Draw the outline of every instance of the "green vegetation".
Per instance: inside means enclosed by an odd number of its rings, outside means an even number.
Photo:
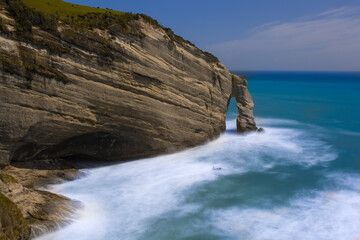
[[[0,53],[0,60],[2,68],[3,71],[6,72],[13,74],[18,74],[22,72],[22,65],[20,61],[15,57],[11,55],[4,53]]]
[[[63,74],[59,71],[53,67],[49,65],[48,59],[46,58],[37,57],[35,51],[26,47],[20,46],[19,51],[20,59],[16,56],[5,53],[0,53],[0,60],[3,72],[9,72],[7,73],[19,75],[25,77],[28,82],[26,87],[30,88],[30,84],[33,79],[33,74],[38,74],[45,77],[50,78],[56,79],[56,80],[65,84],[69,82],[68,78]],[[1,174],[0,179],[1,181]]]
[[[31,229],[27,224],[21,212],[15,204],[8,198],[4,195],[0,193],[0,227],[1,225],[0,239],[15,240],[22,240],[29,239]]]
[[[33,79],[33,75],[34,73],[49,78],[53,78],[65,84],[68,83],[68,78],[63,74],[48,64],[48,59],[46,58],[37,57],[36,53],[34,50],[21,46],[17,49],[19,49],[19,53],[22,61],[22,66],[25,71],[25,77],[30,83]]]
[[[23,0],[24,3],[29,7],[48,15],[52,15],[56,16],[61,20],[67,19],[72,17],[76,18],[81,15],[84,15],[90,13],[107,13],[121,15],[125,13],[116,11],[112,10],[106,9],[87,7],[89,6],[83,6],[62,1],[63,0]]]
[[[161,25],[154,19],[144,14],[136,14],[117,11],[109,9],[96,8],[74,4],[62,1],[63,0],[22,0],[28,7],[36,10],[46,15],[56,17],[57,19],[66,23],[74,23],[79,22],[85,24],[86,21],[90,21],[89,25],[91,26],[96,23],[100,25],[107,25],[108,26],[111,22],[116,23],[128,23],[129,21],[139,19],[139,15],[147,22],[153,25],[161,27]],[[97,17],[101,18],[97,21],[95,18]]]
[[[199,50],[207,57],[208,61],[213,62],[219,62],[219,59],[211,53],[205,51]]]
[[[7,32],[8,30],[4,22],[0,19],[0,32]]]
[[[70,49],[62,45],[60,41],[58,39],[54,39],[46,38],[45,36],[41,38],[40,37],[36,38],[32,38],[31,41],[33,45],[41,49],[46,49],[52,54],[56,54],[60,55],[68,53],[72,52],[71,51]]]
[[[16,21],[16,29],[20,32],[31,32],[33,26],[37,26],[44,30],[56,32],[58,24],[67,24],[75,28],[82,30],[97,28],[102,29],[111,29],[111,27],[117,26],[115,30],[120,30],[123,32],[128,32],[139,33],[134,29],[129,28],[129,22],[133,20],[137,20],[141,17],[147,22],[156,26],[162,27],[158,22],[150,17],[143,14],[135,14],[116,11],[108,9],[95,8],[68,3],[60,0],[5,0],[8,6],[8,10]]]
[[[75,31],[76,30],[71,29],[67,29],[62,32],[62,39],[67,42],[86,50],[90,52],[94,52],[101,56],[103,58],[112,58],[114,57],[111,50],[111,45],[110,40],[107,39],[92,31],[87,31],[83,33]]]
[[[11,183],[18,183],[18,182],[13,176],[6,174],[2,171],[0,169],[0,181],[1,181],[6,184]]]
[[[173,29],[167,28],[163,28],[171,40],[175,42],[185,42],[193,46],[195,46],[194,44],[189,41],[184,39],[180,36],[176,35],[172,30]]]
[[[109,28],[114,25],[118,26],[118,29],[125,33],[130,31],[128,23],[132,20],[139,20],[139,15],[127,13],[121,14],[115,14],[110,12],[102,13],[95,13],[91,12],[83,15],[79,15],[76,17],[71,17],[63,20],[63,22],[77,28],[84,29],[89,29],[98,28],[104,30]]]
[[[146,15],[142,14],[135,14],[116,11],[108,9],[95,8],[91,7],[68,3],[61,0],[1,0],[6,1],[9,12],[16,21],[15,27],[19,36],[25,41],[31,42],[37,46],[48,49],[51,53],[62,54],[71,51],[60,45],[62,39],[70,43],[79,42],[75,39],[71,39],[71,35],[76,35],[81,38],[78,34],[63,31],[64,34],[60,34],[57,30],[58,25],[69,25],[72,29],[87,35],[93,35],[88,31],[95,28],[108,30],[110,34],[114,35],[120,32],[125,33],[135,34],[142,38],[146,37],[146,35],[129,24],[132,20],[137,20],[141,18],[154,26],[164,30],[172,43],[187,44],[194,46],[192,43],[175,34],[170,28],[166,28],[160,25],[157,21]],[[31,36],[33,26],[41,27],[41,29],[51,33],[58,38],[54,41],[47,41],[47,37],[43,37],[42,41],[38,41]],[[100,47],[101,55],[112,58],[111,49],[108,43],[95,40],[96,44],[96,48],[88,50],[93,50]],[[204,52],[210,62],[216,62],[219,60],[210,53]],[[104,43],[106,46],[99,46]],[[86,44],[90,47],[91,43]],[[0,23],[0,29],[2,28]]]
[[[15,18],[19,24],[19,30],[25,30],[29,31],[31,25],[35,25],[40,27],[45,30],[55,30],[58,23],[68,24],[74,27],[82,29],[94,29],[92,28],[107,29],[113,25],[118,25],[123,32],[128,32],[132,30],[128,28],[128,23],[132,20],[138,20],[140,16],[146,21],[154,25],[161,26],[158,22],[150,17],[143,14],[136,14],[128,13],[107,9],[96,8],[69,3],[59,0],[7,0],[9,5],[9,9],[11,13]],[[48,22],[52,24],[45,25],[45,22]]]
[[[6,0],[8,7],[7,9],[14,18],[16,22],[15,28],[16,28],[18,32],[32,32],[32,25],[38,26],[45,30],[50,31],[56,31],[57,21],[54,15],[47,15],[42,12],[32,9],[28,7],[20,0]]]

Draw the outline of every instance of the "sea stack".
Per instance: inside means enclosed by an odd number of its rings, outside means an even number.
[[[249,92],[247,87],[248,83],[245,77],[239,76],[232,74],[232,92],[231,96],[235,98],[237,103],[238,112],[237,121],[236,119],[237,131],[239,133],[244,133],[252,131],[257,130],[257,129],[253,114],[253,109],[254,105],[253,100]]]

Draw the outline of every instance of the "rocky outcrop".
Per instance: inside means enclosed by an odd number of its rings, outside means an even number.
[[[241,77],[236,75],[232,75],[232,92],[231,96],[235,98],[237,102],[238,114],[236,121],[237,128],[237,132],[242,133],[253,131],[257,129],[253,114],[253,110],[254,104],[251,96],[247,88],[248,83],[245,77]]]
[[[77,170],[73,169],[51,170],[41,170],[20,168],[16,168],[12,166],[8,166],[4,170],[0,170],[0,239],[29,239],[31,227],[31,236],[34,237],[47,232],[55,230],[64,225],[70,222],[70,218],[73,214],[75,209],[82,207],[79,203],[62,196],[38,189],[43,187],[47,184],[52,184],[74,179],[77,175]],[[55,167],[57,163],[53,163]]]
[[[252,114],[253,102],[247,88],[247,79],[232,74],[212,55],[202,51],[145,15],[118,14],[107,12],[99,14],[92,13],[76,18],[68,17],[62,22],[55,18],[47,19],[45,15],[25,7],[21,0],[0,0],[0,167],[11,165],[0,171],[0,238],[28,239],[30,232],[28,223],[34,236],[56,228],[67,222],[67,217],[77,205],[69,199],[37,189],[47,183],[57,183],[75,178],[78,173],[73,167],[76,160],[117,161],[139,158],[179,150],[197,145],[216,137],[225,130],[227,108],[231,97],[236,98],[239,114],[237,121],[238,132],[242,133],[257,129]],[[86,19],[82,23],[75,19]]]
[[[0,239],[22,240],[29,239],[30,235],[30,228],[27,223],[23,217],[21,212],[15,203],[14,204],[11,200],[1,193],[0,194]]]
[[[0,164],[5,164],[57,158],[76,159],[83,158],[105,160],[123,160],[139,158],[179,150],[200,144],[217,136],[225,130],[227,105],[231,97],[235,97],[238,103],[239,115],[237,120],[239,132],[245,132],[256,128],[252,113],[253,103],[247,88],[245,79],[231,74],[215,57],[198,49],[192,44],[180,38],[174,38],[173,33],[147,21],[142,17],[129,23],[130,33],[114,26],[109,29],[78,29],[64,24],[57,27],[56,31],[33,26],[30,33],[20,33],[14,20],[2,5],[0,13],[2,25],[0,39]]]

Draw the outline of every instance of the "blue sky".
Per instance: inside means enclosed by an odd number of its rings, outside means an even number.
[[[67,0],[73,3],[136,13],[144,13],[158,20],[162,25],[172,28],[175,33],[194,43],[200,48],[212,52],[231,70],[326,70],[349,71],[360,71],[360,0],[354,0],[216,0],[191,0],[176,1],[154,0],[150,1],[140,0]]]

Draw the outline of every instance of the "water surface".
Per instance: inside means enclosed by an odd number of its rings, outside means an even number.
[[[114,240],[119,239],[159,240],[180,239],[267,239],[271,240],[306,239],[322,240],[337,239],[355,240],[360,238],[360,94],[360,75],[356,73],[320,73],[248,72],[249,88],[256,104],[255,111],[257,124],[266,130],[262,134],[235,135],[236,102],[232,101],[228,112],[227,131],[217,139],[205,145],[177,153],[110,166],[86,170],[88,175],[81,179],[52,187],[53,191],[83,202],[83,208],[79,210],[72,224],[56,232],[44,236],[38,239]]]

